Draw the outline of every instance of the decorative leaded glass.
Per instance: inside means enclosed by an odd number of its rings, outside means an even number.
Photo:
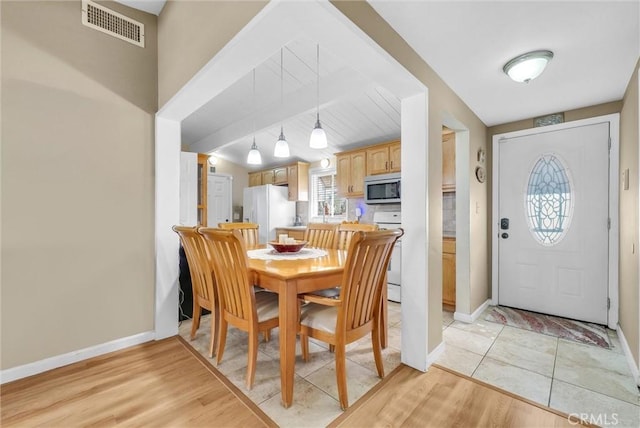
[[[557,157],[552,154],[544,154],[536,163],[531,172],[528,183],[526,197],[526,211],[530,230],[536,240],[544,245],[553,245],[560,241],[568,229],[573,210],[573,198],[572,185],[564,163]]]

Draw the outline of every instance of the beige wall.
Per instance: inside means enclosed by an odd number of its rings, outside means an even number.
[[[265,1],[177,1],[169,0],[165,5],[158,19],[158,82],[159,106],[161,107],[201,69],[235,35],[269,2]]]
[[[108,6],[145,24],[147,39],[144,49],[81,25],[81,1],[1,1],[2,75],[1,81],[2,147],[1,171],[2,230],[1,349],[2,369],[10,368],[151,330],[154,326],[153,167],[154,114],[157,108],[157,62],[156,17],[113,3]]]
[[[639,105],[638,64],[626,91],[623,101],[621,117],[620,173],[629,168],[629,190],[624,190],[621,182],[620,191],[620,237],[619,246],[620,316],[619,323],[633,355],[637,367],[640,367],[639,343],[640,345],[639,284],[640,280],[638,259],[639,243],[639,195],[640,191],[638,183],[639,172],[638,155],[640,137],[639,126]]]
[[[564,112],[564,121],[567,122],[589,118],[610,114],[618,113],[622,110],[623,101],[616,101],[572,110]],[[534,126],[534,118],[527,119],[494,126],[488,128],[488,139],[490,142],[493,135],[533,128]]]

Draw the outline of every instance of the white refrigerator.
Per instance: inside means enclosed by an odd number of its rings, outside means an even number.
[[[259,239],[260,243],[266,243],[275,240],[275,227],[284,227],[292,225],[296,214],[296,210],[295,201],[288,201],[288,187],[284,186],[276,186],[268,184],[266,185],[248,187],[244,189],[243,198],[243,210],[244,222],[250,222],[259,224]]]

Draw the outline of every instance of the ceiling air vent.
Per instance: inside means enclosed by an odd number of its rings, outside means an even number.
[[[127,17],[89,0],[82,0],[82,23],[87,26],[144,48],[144,24]]]

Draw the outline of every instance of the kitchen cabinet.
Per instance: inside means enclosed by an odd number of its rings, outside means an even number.
[[[274,169],[266,170],[262,171],[262,184],[284,185],[288,184],[287,175],[287,167],[279,167]]]
[[[364,196],[364,179],[366,172],[366,161],[367,155],[366,150],[357,150],[359,151],[345,152],[336,154],[336,173],[337,191],[339,195],[351,197],[360,197]]]
[[[287,234],[288,236],[297,240],[303,240],[306,228],[288,228],[284,227],[286,228],[276,228],[276,239],[278,239],[279,235],[282,234]]]
[[[400,158],[401,152],[401,148],[400,141],[395,141],[393,142],[372,146],[366,148],[367,158],[367,171],[366,175],[373,175],[390,173],[395,172],[400,172],[401,168]]]
[[[270,169],[252,172],[249,173],[249,187],[257,186],[267,184],[280,185],[284,185],[288,186],[288,199],[291,201],[308,201],[309,189],[308,176],[309,164],[305,162],[297,162],[295,163]]]
[[[262,172],[258,171],[259,172],[253,172],[248,174],[249,178],[249,187],[257,186],[262,185]]]
[[[208,161],[209,155],[198,153],[198,166],[197,175],[198,179],[197,196],[197,224],[201,226],[207,226],[207,193]]]
[[[442,152],[443,164],[442,187],[442,192],[452,192],[456,190],[455,167],[455,133],[449,129],[443,131],[443,143]]]
[[[456,243],[455,238],[445,237],[443,240],[443,271],[442,292],[443,306],[446,310],[455,311],[456,299]]]
[[[291,201],[309,201],[309,182],[308,177],[309,163],[298,162],[295,164],[287,167],[288,189],[288,199]]]

